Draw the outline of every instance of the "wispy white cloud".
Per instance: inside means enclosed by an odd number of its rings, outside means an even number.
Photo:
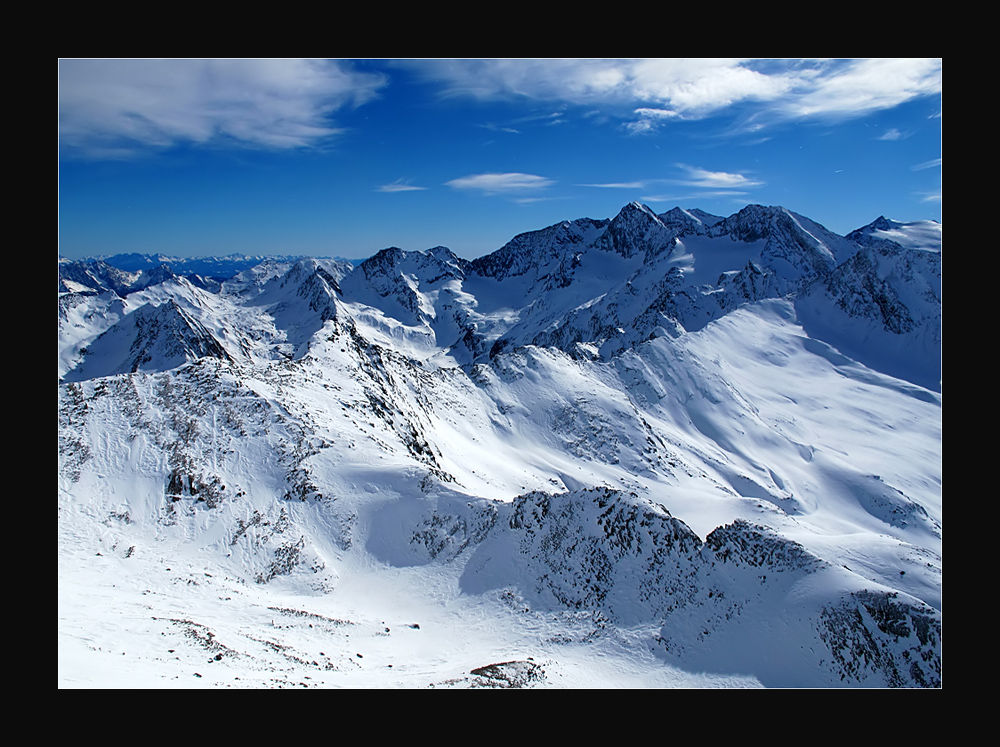
[[[565,123],[562,111],[553,112],[535,113],[515,118],[505,123],[487,122],[479,125],[485,129],[512,134],[522,134],[524,125],[555,126]]]
[[[511,198],[512,202],[523,205],[554,201],[572,199],[565,195],[560,196],[530,197],[519,197]]]
[[[661,123],[679,116],[678,112],[662,109],[642,107],[635,110],[634,114],[638,115],[639,119],[625,124],[626,130],[633,134],[639,134],[656,131]]]
[[[891,128],[880,136],[876,138],[877,140],[890,141],[894,141],[904,139],[910,135],[895,128]]]
[[[942,158],[937,158],[912,166],[911,170],[917,171],[918,170],[922,170],[930,168],[938,167],[942,165]]]
[[[942,60],[934,58],[880,58],[842,61],[824,60],[806,70],[794,88],[795,94],[782,102],[782,106],[788,113],[798,116],[818,116],[825,117],[854,116],[880,110],[889,109],[918,97],[939,93],[941,89]]]
[[[484,123],[479,125],[481,127],[493,131],[514,134],[521,134],[520,130],[506,125],[500,125],[493,123]]]
[[[626,182],[590,183],[576,185],[583,187],[618,189],[647,189],[659,184],[677,185],[696,189],[698,191],[683,195],[685,199],[695,196],[707,197],[746,194],[747,189],[764,186],[765,182],[743,174],[709,170],[684,164],[675,165],[685,173],[682,178],[658,178]],[[678,195],[654,195],[642,198],[652,201],[666,201],[678,199]]]
[[[424,187],[407,184],[406,180],[400,179],[392,183],[379,186],[376,191],[380,192],[389,193],[412,191],[422,191],[428,189]]]
[[[580,184],[576,186],[599,188],[624,189],[642,189],[646,187],[649,182],[643,181],[633,181],[633,182],[599,183]]]
[[[553,180],[541,176],[522,173],[514,172],[510,173],[486,173],[470,175],[449,181],[445,185],[458,189],[466,189],[479,190],[487,194],[506,193],[515,193],[539,190],[554,184]]]
[[[687,172],[687,178],[675,182],[694,187],[710,189],[723,189],[728,190],[749,188],[763,186],[764,182],[746,176],[742,174],[708,170],[683,164],[676,165]]]
[[[941,90],[941,59],[929,58],[786,60],[719,58],[673,59],[645,59],[414,60],[399,62],[440,86],[442,96],[467,96],[483,99],[529,99],[599,107],[602,111],[617,110],[617,116],[632,134],[654,131],[668,120],[697,119],[718,114],[737,104],[753,104],[753,109],[742,124],[749,129],[759,129],[777,120],[812,118],[847,118],[894,106]]]
[[[645,102],[650,112],[661,108],[661,114],[675,115],[680,112],[715,108],[749,96],[772,95],[775,84],[768,78],[740,65],[740,60],[674,59],[533,59],[495,60],[421,60],[402,63],[425,74],[427,79],[444,82],[444,95],[457,96],[463,95],[484,99],[527,97],[540,100],[563,101],[576,104],[606,104],[615,102],[634,108],[637,102]]]
[[[374,98],[388,80],[381,74],[354,71],[349,65],[334,61],[295,59],[136,60],[66,59],[59,62],[59,111],[61,144],[74,152],[89,157],[132,154],[143,148],[165,148],[181,143],[205,144],[223,142],[270,149],[289,149],[314,145],[341,132],[329,117],[343,107],[358,106]]]

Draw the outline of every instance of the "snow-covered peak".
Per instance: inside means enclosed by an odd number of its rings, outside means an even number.
[[[360,264],[358,270],[374,286],[383,287],[386,282],[395,282],[399,277],[408,276],[419,284],[425,282],[433,283],[444,277],[459,278],[463,276],[467,262],[456,255],[448,247],[438,246],[425,251],[405,251],[397,247],[390,247],[380,251]]]
[[[637,201],[632,201],[623,210],[629,209],[638,211],[643,212],[654,218],[657,217],[654,211],[650,208],[644,204]]]
[[[470,271],[475,274],[500,280],[510,277],[544,275],[548,268],[564,264],[568,256],[589,246],[601,235],[610,221],[584,218],[572,221],[563,221],[543,229],[520,234],[496,251],[470,262]]]
[[[99,293],[110,289],[120,296],[128,295],[142,275],[141,271],[130,272],[122,270],[99,259],[85,259],[81,260],[59,262],[59,292],[86,292]]]
[[[778,272],[790,278],[806,277],[830,270],[857,252],[857,246],[850,241],[830,231],[820,224],[781,206],[767,206],[752,204],[712,226],[708,233],[713,236],[728,236],[736,241],[747,242],[765,241],[764,258]]]
[[[728,235],[738,240],[749,242],[764,238],[771,232],[773,226],[784,212],[781,208],[769,207],[758,204],[749,204],[734,214],[729,216],[715,226],[714,235]]]
[[[936,221],[929,220],[906,222],[899,222],[880,216],[875,221],[848,234],[847,238],[863,243],[871,239],[892,241],[903,247],[910,249],[940,253],[942,238],[942,224]]]
[[[702,219],[690,211],[677,206],[666,212],[659,214],[659,218],[663,223],[671,222],[686,223],[694,225],[699,225],[703,224]]]
[[[140,371],[161,371],[173,369],[185,363],[208,357],[231,360],[225,349],[206,327],[171,297],[158,305],[146,304],[128,314],[102,334],[87,347],[82,364],[64,378],[68,381],[79,380]]]
[[[660,221],[679,237],[694,234],[706,234],[709,228],[724,219],[719,216],[715,216],[697,209],[686,210],[680,207],[676,207],[658,216]]]
[[[625,206],[611,222],[598,243],[600,249],[613,252],[627,258],[642,254],[647,260],[667,250],[675,237],[671,231],[650,208],[637,202],[632,202]]]
[[[426,254],[431,257],[439,263],[459,269],[463,266],[464,261],[453,252],[450,248],[443,246],[437,246],[430,249],[426,250]]]
[[[684,212],[708,226],[711,226],[725,219],[723,216],[712,214],[697,208],[693,208],[688,210],[684,210]]]

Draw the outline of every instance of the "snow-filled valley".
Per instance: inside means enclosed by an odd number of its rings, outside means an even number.
[[[230,277],[199,275],[178,260],[129,271],[102,259],[59,263],[59,687],[568,687],[939,687],[941,683],[941,224],[879,220],[844,237],[783,208],[752,205],[729,217],[676,209],[660,215],[634,202],[612,219],[569,221],[516,237],[494,253],[469,262],[442,246],[423,251],[384,250],[357,265],[326,259],[255,259]]]

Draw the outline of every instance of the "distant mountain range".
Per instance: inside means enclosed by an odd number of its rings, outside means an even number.
[[[248,255],[233,254],[222,257],[174,257],[158,254],[127,253],[109,256],[91,257],[81,261],[61,260],[60,265],[66,267],[66,280],[79,283],[88,287],[96,280],[100,283],[104,282],[103,275],[108,272],[107,267],[130,274],[151,272],[165,266],[174,274],[185,277],[196,276],[220,282],[267,260],[294,261],[306,258],[302,256]],[[83,279],[89,275],[94,275],[90,281]]]
[[[636,645],[649,655],[630,684],[669,676],[688,687],[704,676],[770,686],[940,686],[941,396],[941,224],[899,223],[882,217],[843,237],[785,208],[751,205],[728,217],[677,208],[661,214],[632,202],[611,219],[577,219],[519,235],[490,255],[467,261],[443,246],[419,252],[388,248],[363,261],[281,257],[172,258],[132,254],[59,263],[60,554],[66,577],[107,594],[111,577],[165,590],[176,585],[176,571],[153,570],[152,556],[205,565],[205,574],[253,584],[265,600],[292,593],[302,604],[377,616],[353,578],[387,591],[402,577],[428,609],[462,608],[441,644],[462,635],[462,620],[485,620],[512,649],[537,651],[515,668],[521,685],[540,686],[600,667],[584,643],[600,640],[622,664]],[[257,651],[261,631],[236,631],[231,613],[196,596],[172,598],[172,613],[207,629],[232,628],[230,672],[278,671],[274,654]],[[480,686],[490,678],[446,657],[401,644],[394,655],[422,660],[433,685]],[[69,603],[59,633],[76,641],[105,615]],[[352,687],[346,648],[334,669],[294,662],[298,675]],[[137,632],[138,668],[153,681],[168,674]],[[83,559],[97,554],[117,560],[110,575],[93,575]],[[504,648],[469,639],[468,648],[492,656]],[[320,645],[301,629],[295,646]]]

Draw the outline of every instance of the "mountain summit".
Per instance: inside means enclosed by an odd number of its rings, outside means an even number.
[[[227,265],[208,259],[188,268],[130,255],[122,269],[111,259],[59,263],[59,464],[60,686],[111,686],[584,687],[938,687],[941,682],[941,224],[880,219],[843,237],[786,208],[751,205],[728,217],[678,207],[661,214],[632,202],[611,218],[569,220],[519,235],[487,256],[466,261],[444,246],[416,252],[390,247],[355,265],[331,259],[263,257],[224,276],[193,271]]]

